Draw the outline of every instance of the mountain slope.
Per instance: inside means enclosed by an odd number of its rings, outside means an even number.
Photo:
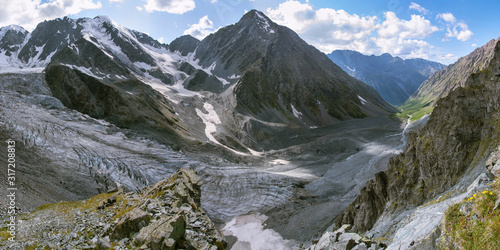
[[[281,122],[287,124],[318,126],[329,124],[341,120],[385,114],[393,110],[376,92],[365,84],[349,76],[333,63],[322,53],[302,40],[292,30],[274,23],[261,12],[253,10],[244,15],[239,22],[221,29],[201,41],[196,51],[195,57],[203,67],[212,67],[212,71],[219,76],[230,78],[239,78],[234,90],[236,101],[236,108],[240,113],[252,116],[263,121]],[[229,88],[229,84],[222,89]],[[206,90],[217,91],[213,89]]]
[[[419,117],[424,113],[429,113],[436,104],[437,100],[448,95],[448,93],[459,86],[463,87],[470,74],[483,70],[488,66],[494,54],[494,50],[495,46],[500,39],[500,38],[490,41],[485,45],[476,49],[471,53],[461,58],[456,62],[448,66],[444,69],[434,74],[422,84],[414,94],[400,107],[404,109],[404,114],[413,114],[421,110]]]
[[[346,223],[353,224],[355,231],[365,231],[371,228],[379,218],[383,220],[391,217],[393,213],[397,214],[409,208],[414,208],[447,191],[452,194],[458,191],[463,192],[480,173],[485,172],[486,161],[490,154],[497,149],[500,142],[499,124],[500,118],[500,107],[499,103],[500,89],[500,43],[497,41],[493,48],[493,55],[490,59],[490,64],[483,66],[484,70],[471,74],[462,86],[458,86],[445,97],[439,100],[426,125],[420,129],[408,134],[408,141],[403,153],[391,159],[387,171],[378,173],[374,179],[369,181],[358,197],[336,221],[341,224]]]
[[[165,144],[176,145],[182,143],[179,138],[187,131],[184,127],[167,99],[162,95],[149,86],[136,79],[130,71],[119,64],[92,43],[84,39],[80,39],[69,47],[64,48],[52,57],[52,62],[45,69],[47,83],[51,90],[54,97],[58,98],[66,107],[77,110],[98,119],[104,119],[120,127],[132,129],[148,135],[152,138],[162,138]]]
[[[355,51],[343,50],[336,50],[329,54],[328,57],[350,75],[366,83],[376,89],[385,100],[394,105],[400,105],[412,94],[413,94],[424,81],[435,72],[445,68],[442,64],[421,59],[408,59],[404,60],[398,57],[393,57],[388,53],[378,56],[373,55],[367,56]]]

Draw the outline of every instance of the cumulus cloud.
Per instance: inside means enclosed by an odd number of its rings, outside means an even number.
[[[116,2],[121,3],[125,1],[123,0],[109,0],[109,2],[114,3],[112,2]]]
[[[11,24],[17,24],[23,26],[26,30],[31,30],[35,28],[37,24],[43,21],[65,16],[76,14],[84,10],[91,9],[97,9],[102,8],[101,2],[94,2],[94,0],[50,0],[42,4],[41,0],[18,0],[16,1],[2,1],[2,8],[0,8],[0,26],[5,26]]]
[[[207,36],[215,31],[213,28],[213,22],[207,17],[209,16],[203,16],[199,21],[198,23],[190,25],[189,24],[190,28],[184,31],[184,35],[190,35],[200,40],[201,40]]]
[[[161,12],[166,12],[174,14],[182,14],[189,11],[193,10],[196,6],[194,1],[192,0],[146,0],[146,5],[144,5],[144,9],[148,12],[152,12],[156,11]]]
[[[463,41],[467,41],[471,39],[474,34],[473,32],[469,30],[468,26],[464,21],[460,21],[455,18],[453,14],[449,13],[439,13],[436,18],[444,20],[445,22],[447,32],[442,40],[446,41],[450,38],[455,38],[458,40]]]
[[[439,30],[439,28],[431,24],[431,22],[423,17],[418,15],[411,15],[411,20],[402,20],[397,17],[395,13],[389,11],[385,13],[385,20],[380,26],[378,30],[378,34],[382,37],[391,37],[398,36],[402,38],[417,38],[422,39],[427,37],[433,33]]]
[[[442,19],[447,22],[452,24],[456,22],[456,19],[452,13],[441,13],[437,15],[437,16],[438,19]]]
[[[359,50],[367,46],[359,41],[370,42],[366,39],[376,28],[376,24],[377,18],[373,16],[363,17],[354,14],[350,14],[343,10],[336,10],[328,8],[313,10],[312,6],[306,3],[301,3],[297,1],[288,1],[281,4],[275,9],[267,8],[267,14],[272,20],[282,25],[284,25],[293,29],[309,42],[316,46],[321,50],[331,52],[331,48],[342,46],[345,48],[355,49]],[[353,44],[357,41],[357,45]]]
[[[442,60],[451,61],[455,61],[459,58],[456,55],[452,54],[447,54],[445,55],[438,55],[437,57]]]
[[[390,53],[395,56],[428,58],[432,47],[429,43],[418,39],[424,39],[440,29],[432,25],[430,21],[419,15],[412,15],[410,20],[400,20],[394,12],[386,12],[384,16],[385,20],[381,22],[376,16],[359,16],[355,14],[350,14],[343,10],[337,10],[329,8],[324,8],[316,10],[309,4],[296,1],[286,1],[274,9],[268,8],[266,12],[273,21],[291,28],[309,43],[325,53],[329,53],[337,49],[344,49],[355,50],[365,54],[373,54]]]
[[[434,47],[425,41],[416,39],[405,39],[401,37],[392,37],[388,38],[380,37],[375,37],[371,39],[373,39],[375,43],[380,49],[380,51],[385,52],[405,58],[418,58],[429,59],[431,50]]]
[[[410,3],[409,9],[412,9],[417,11],[425,15],[426,14],[429,12],[428,10],[416,3],[412,2],[411,1],[411,5]]]

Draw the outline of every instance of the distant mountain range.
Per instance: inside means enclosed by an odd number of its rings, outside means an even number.
[[[154,138],[162,138],[174,146],[192,141],[209,141],[239,152],[249,153],[248,147],[261,148],[260,142],[267,139],[261,132],[264,127],[273,130],[278,123],[284,126],[309,128],[327,125],[343,120],[383,115],[394,111],[393,107],[384,101],[371,87],[347,74],[313,46],[309,45],[290,29],[273,22],[261,12],[253,10],[247,13],[235,24],[222,28],[200,41],[190,36],[181,36],[169,45],[162,44],[143,33],[125,28],[106,17],[72,19],[66,18],[41,22],[31,34],[19,26],[3,27],[0,32],[0,72],[46,72],[47,83],[55,97],[61,100],[64,105],[99,119],[104,119],[121,127],[133,129]],[[209,112],[212,118],[217,117],[216,123],[207,121],[202,112]],[[214,125],[215,129],[202,129]]]
[[[408,97],[414,93],[423,82],[435,72],[443,69],[446,65],[422,59],[402,59],[398,57],[394,57],[387,53],[377,56],[374,55],[368,56],[355,51],[347,50],[336,50],[329,54],[328,57],[350,75],[366,83],[376,89],[385,100],[394,105],[399,105],[408,99]]]

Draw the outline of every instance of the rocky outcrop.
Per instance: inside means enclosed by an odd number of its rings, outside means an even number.
[[[454,63],[442,70],[437,72],[424,82],[421,85],[418,89],[405,103],[401,105],[402,108],[411,110],[412,109],[417,111],[422,108],[435,106],[438,100],[448,95],[453,89],[466,86],[466,82],[471,74],[476,73],[489,67],[491,61],[495,52],[495,47],[500,38],[497,39],[489,41],[486,45],[478,48],[466,56],[461,58]]]
[[[41,206],[32,213],[20,215],[19,219],[24,221],[18,227],[18,234],[15,242],[5,240],[0,242],[0,246],[24,248],[28,246],[42,248],[93,248],[106,249],[113,246],[123,249],[139,248],[160,249],[225,249],[226,244],[222,237],[200,206],[200,179],[193,170],[188,168],[180,170],[171,176],[151,187],[145,188],[139,193],[125,193],[121,190],[102,194],[83,201],[65,202]],[[104,202],[106,206],[99,206]]]
[[[500,90],[499,86],[500,78],[500,44],[496,43],[495,52],[488,67],[484,70],[471,75],[467,80],[464,87],[458,87],[446,97],[438,101],[436,106],[426,125],[420,129],[408,134],[408,141],[403,153],[391,159],[386,172],[387,180],[378,177],[370,181],[358,197],[337,220],[338,224],[353,224],[353,231],[364,231],[371,228],[382,212],[392,213],[420,205],[456,184],[465,173],[477,167],[485,167],[477,163],[485,162],[489,154],[498,147],[500,140],[499,126],[500,110]],[[376,209],[366,209],[376,203]],[[385,194],[380,191],[374,190],[388,190]]]
[[[333,232],[325,232],[316,244],[314,244],[307,249],[310,250],[328,250],[332,249],[345,250],[371,250],[384,249],[388,246],[382,243],[379,243],[369,238],[361,236],[355,233],[351,233],[347,232],[351,229],[351,225],[345,223],[342,227]]]

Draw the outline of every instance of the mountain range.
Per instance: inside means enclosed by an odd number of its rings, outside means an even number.
[[[201,41],[189,36],[180,37],[168,45],[162,44],[145,34],[122,27],[107,17],[85,18],[76,20],[65,18],[42,22],[30,33],[19,27],[11,26],[2,28],[0,59],[3,71],[45,70],[48,84],[55,97],[61,100],[64,105],[99,119],[104,119],[121,127],[134,129],[156,139],[160,132],[169,144],[178,146],[186,141],[207,139],[230,148],[249,152],[248,147],[258,149],[262,137],[259,133],[263,127],[274,128],[265,124],[282,124],[286,126],[313,127],[328,125],[342,120],[384,115],[395,110],[374,91],[364,83],[349,76],[318,50],[307,44],[288,28],[275,24],[261,12],[250,11],[237,23],[221,29]],[[183,117],[184,113],[194,112],[192,107],[185,111],[184,97],[196,96],[222,100],[199,105],[199,110],[206,112],[213,107],[219,112],[235,111],[217,127],[225,127],[218,140],[211,137],[218,129],[201,135],[198,128],[208,123],[196,115],[193,122],[199,124],[193,128],[182,122],[194,117]],[[128,112],[139,108],[144,112]]]
[[[201,41],[187,35],[164,45],[143,33],[125,28],[104,16],[77,19],[65,18],[42,22],[31,33],[16,25],[0,28],[0,146],[7,150],[7,140],[16,142],[17,210],[24,211],[17,242],[0,241],[1,247],[104,248],[108,247],[167,249],[198,247],[256,248],[271,241],[274,248],[322,248],[381,247],[435,249],[439,237],[448,239],[441,226],[448,205],[490,187],[498,168],[498,120],[499,42],[494,40],[439,72],[441,65],[423,60],[405,60],[385,54],[377,58],[343,50],[345,63],[339,66],[288,28],[275,23],[259,11],[253,10],[246,13],[237,23],[221,28]],[[419,102],[435,109],[429,117],[410,124],[394,116],[397,110],[372,87],[345,72],[343,68],[385,73],[379,77],[392,86],[396,97],[409,91],[410,80],[404,74],[421,79],[436,71],[413,95],[434,102]],[[8,211],[1,209],[0,228],[8,228]],[[7,162],[9,155],[0,153],[0,161]],[[7,196],[7,188],[1,188],[0,195]],[[7,171],[2,171],[0,177],[7,180]],[[9,233],[0,229],[1,237]]]
[[[434,73],[443,69],[446,65],[422,59],[402,59],[398,57],[394,57],[387,53],[377,56],[374,55],[368,56],[355,51],[345,50],[337,50],[327,55],[330,59],[342,68],[346,72],[352,76],[366,83],[376,89],[386,101],[396,106],[403,103],[419,88],[422,83]]]

